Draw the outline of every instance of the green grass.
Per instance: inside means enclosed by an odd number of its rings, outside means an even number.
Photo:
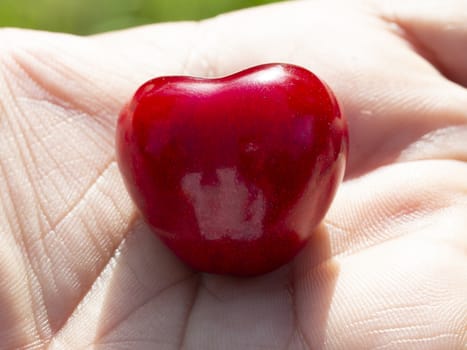
[[[0,27],[18,27],[83,34],[89,34],[157,22],[183,20],[197,20],[213,16],[220,13],[237,9],[269,3],[279,0],[0,0]]]

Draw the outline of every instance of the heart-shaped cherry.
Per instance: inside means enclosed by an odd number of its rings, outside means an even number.
[[[139,88],[131,101],[122,111],[118,121],[116,142],[118,162],[127,187],[138,208],[154,231],[173,252],[194,269],[214,273],[241,275],[254,275],[270,271],[291,260],[304,245],[328,209],[343,175],[348,146],[348,134],[346,122],[332,93],[315,75],[301,67],[287,64],[264,64],[223,78],[205,79],[182,76],[162,77],[150,80]]]

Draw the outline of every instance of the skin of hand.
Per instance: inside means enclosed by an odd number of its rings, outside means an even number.
[[[434,1],[315,1],[288,2],[235,12],[200,22],[166,23],[88,37],[1,28],[0,34],[0,349],[424,349],[465,349],[467,338],[467,24],[467,7],[464,0]],[[114,129],[119,110],[141,83],[155,76],[177,74],[212,77],[224,75],[265,62],[290,62],[309,68],[328,83],[341,101],[350,128],[350,153],[346,177],[323,224],[317,229],[308,245],[292,263],[272,273],[247,279],[201,274],[189,270],[164,247],[141,220],[123,186],[114,155]]]

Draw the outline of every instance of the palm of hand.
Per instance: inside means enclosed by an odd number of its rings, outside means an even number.
[[[1,35],[9,53],[0,59],[2,77],[0,113],[0,205],[0,348],[82,348],[95,346],[99,348],[290,349],[348,349],[459,348],[465,341],[465,280],[466,184],[465,147],[467,91],[460,84],[466,84],[467,76],[453,60],[444,74],[457,77],[459,85],[450,82],[410,46],[411,41],[394,32],[394,27],[368,7],[342,8],[342,13],[321,2],[299,2],[232,14],[198,25],[189,23],[157,26],[86,38],[31,32],[4,31]],[[268,275],[246,280],[192,273],[166,250],[138,217],[122,185],[113,154],[113,130],[119,108],[137,86],[150,77],[165,74],[220,75],[266,61],[284,61],[304,65],[329,82],[342,102],[350,123],[351,151],[346,179],[326,219],[305,250],[292,264]]]

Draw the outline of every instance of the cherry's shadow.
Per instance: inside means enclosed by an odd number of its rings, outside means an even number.
[[[301,348],[305,346],[320,349],[325,340],[328,313],[338,275],[338,267],[332,260],[328,232],[321,226],[313,235],[308,244],[292,263],[266,275],[249,278],[240,278],[196,273],[186,268],[156,237],[143,222],[139,221],[132,228],[116,257],[100,314],[95,344],[113,344],[119,348],[144,349],[184,348],[209,349]]]

